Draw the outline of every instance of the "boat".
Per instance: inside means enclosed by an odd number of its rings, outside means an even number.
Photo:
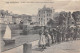
[[[5,33],[3,37],[3,41],[5,42],[5,45],[11,44],[16,42],[15,41],[14,38],[13,40],[11,34],[11,30],[8,24],[6,27]]]

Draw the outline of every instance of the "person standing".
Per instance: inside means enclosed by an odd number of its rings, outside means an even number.
[[[53,44],[54,43],[54,39],[53,38],[54,35],[53,32],[54,34],[53,29],[49,29],[49,33],[51,37],[52,43]]]
[[[46,39],[44,33],[44,28],[42,28],[42,30],[40,34],[39,46],[40,46],[42,50],[46,49]]]
[[[39,37],[40,37],[38,44],[39,47],[41,47],[40,43],[41,39],[41,35],[42,31],[40,29],[39,33]]]
[[[46,47],[46,39],[44,33],[42,33],[40,37],[40,41],[39,41],[42,48],[43,49],[47,48]]]
[[[50,48],[50,44],[51,36],[49,34],[48,30],[45,30],[45,34],[46,42],[46,46],[49,46]]]

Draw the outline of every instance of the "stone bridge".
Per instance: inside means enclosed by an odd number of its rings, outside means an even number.
[[[15,42],[12,44],[4,45],[2,48],[2,52],[15,48],[20,46],[23,45],[23,53],[31,53],[32,46],[31,42],[38,40],[39,40],[39,34],[33,34],[35,35],[31,34],[29,35],[22,35],[13,37],[13,38]]]

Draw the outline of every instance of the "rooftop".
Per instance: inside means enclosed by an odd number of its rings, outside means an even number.
[[[52,8],[49,8],[45,6],[43,8],[38,11],[38,13],[43,12],[47,11],[45,12],[51,12],[52,14]]]

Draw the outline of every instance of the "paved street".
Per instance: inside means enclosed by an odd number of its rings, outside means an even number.
[[[46,49],[45,50],[41,52],[39,50],[41,49],[36,48],[38,49],[33,50],[33,52],[31,53],[80,53],[80,40],[75,40],[77,41],[72,41],[60,43],[58,44],[54,44],[50,47],[46,47],[48,48]]]
[[[43,51],[39,50],[41,49],[36,46],[34,48],[33,46],[32,53],[80,53],[80,40],[76,40],[74,41],[64,42],[51,45],[51,47],[46,47],[48,48]],[[23,53],[23,46],[21,46],[16,48],[15,48],[11,50],[4,52],[1,53]],[[34,43],[33,42],[33,44],[34,44]]]
[[[46,49],[42,52],[38,51],[38,49],[34,50],[33,49],[33,53],[80,53],[80,40],[78,40],[74,41],[64,42],[63,43],[55,44],[50,47],[46,47],[48,48]]]

